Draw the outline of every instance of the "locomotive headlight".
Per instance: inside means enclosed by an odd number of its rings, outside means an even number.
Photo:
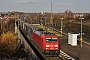
[[[45,48],[48,49],[50,48]]]
[[[46,45],[46,47],[50,47],[50,45]]]
[[[54,48],[57,49],[59,48]]]
[[[55,45],[55,47],[58,47],[58,45]]]

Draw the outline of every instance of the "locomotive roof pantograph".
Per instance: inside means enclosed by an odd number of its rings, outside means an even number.
[[[44,31],[33,31],[40,36],[42,36],[42,34],[47,35],[56,35],[47,31],[43,30]]]

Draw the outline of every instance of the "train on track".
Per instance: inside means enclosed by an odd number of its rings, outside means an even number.
[[[25,22],[21,20],[18,21],[20,28],[20,29],[24,30],[26,34],[30,37],[30,40],[33,40],[36,45],[37,43],[37,45],[40,49],[42,52],[43,53],[46,55],[59,55],[60,53],[60,40],[57,35],[54,34],[44,30],[36,25],[34,24],[30,24]]]

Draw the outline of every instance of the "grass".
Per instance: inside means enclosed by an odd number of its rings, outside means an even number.
[[[47,31],[55,34],[60,38],[61,38],[61,34],[51,29],[41,25],[37,27],[40,27],[45,30],[47,30]],[[66,38],[66,36],[62,35],[62,38]]]

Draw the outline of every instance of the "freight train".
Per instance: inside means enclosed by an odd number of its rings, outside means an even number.
[[[36,45],[37,43],[37,45],[40,49],[42,52],[43,53],[47,55],[59,55],[60,53],[60,41],[57,35],[54,34],[44,30],[42,28],[38,27],[37,26],[33,24],[29,24],[23,21],[20,21],[19,19],[19,24],[21,29],[22,29],[27,33],[30,38],[30,40],[33,40]]]

